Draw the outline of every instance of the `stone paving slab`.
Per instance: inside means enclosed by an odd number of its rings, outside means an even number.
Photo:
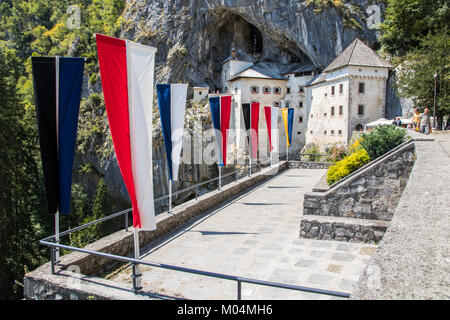
[[[291,169],[277,176],[250,192],[209,212],[195,222],[168,236],[158,244],[151,244],[141,251],[144,260],[225,274],[332,290],[349,292],[364,268],[375,246],[357,243],[347,243],[344,249],[341,242],[299,239],[298,229],[302,210],[301,201],[304,193],[309,191],[327,170],[299,169]],[[158,268],[141,266],[143,291],[158,292],[171,296],[193,299],[237,299],[237,284],[233,281],[212,278]],[[242,299],[330,299],[327,296],[242,283]],[[114,276],[112,280],[130,283],[130,269],[126,269]]]

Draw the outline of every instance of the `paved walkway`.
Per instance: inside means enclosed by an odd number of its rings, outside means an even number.
[[[310,191],[327,170],[292,169],[284,172],[253,190],[207,213],[196,221],[168,236],[157,244],[152,244],[142,250],[145,260],[231,275],[339,291],[350,292],[377,246],[366,244],[304,239],[299,239],[299,225],[304,192]],[[145,266],[141,266],[143,291],[154,292],[171,296],[193,299],[236,299],[237,286],[235,282]],[[242,299],[331,299],[327,296],[253,285],[243,283],[242,288]],[[130,268],[112,277],[116,281],[130,282]]]
[[[415,141],[417,158],[408,182],[390,225],[381,242],[376,252],[371,258],[368,266],[355,288],[354,299],[450,299],[450,133],[429,135],[436,141]]]

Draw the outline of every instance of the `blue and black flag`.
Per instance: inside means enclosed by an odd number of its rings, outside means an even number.
[[[41,151],[48,209],[50,214],[54,214],[58,211],[64,214],[70,214],[70,200],[74,154],[83,77],[84,63],[84,58],[61,57],[32,57],[33,78],[39,137]]]

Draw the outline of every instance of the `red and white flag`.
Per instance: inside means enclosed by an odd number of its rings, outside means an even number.
[[[278,109],[280,108],[275,107],[265,106],[264,108],[268,133],[270,148],[271,152],[278,149],[278,143],[277,145],[278,139]]]
[[[156,225],[154,209],[152,151],[152,116],[153,100],[155,48],[119,39],[96,34],[98,55],[102,84],[109,124],[116,154],[121,173],[129,194],[133,210],[133,227],[148,230],[156,230]]]

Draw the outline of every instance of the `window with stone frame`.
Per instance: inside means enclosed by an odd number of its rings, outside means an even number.
[[[280,108],[281,104],[280,102],[275,102],[277,101],[273,102],[273,107],[275,107]]]
[[[361,93],[365,93],[365,84],[364,82],[360,82],[358,85],[358,92]]]
[[[298,105],[299,108],[303,108],[303,103],[301,100]]]
[[[339,94],[343,94],[343,84],[339,84]]]
[[[300,94],[304,94],[304,87],[303,86],[299,86],[299,92]]]
[[[277,95],[281,95],[281,88],[279,87],[274,87],[273,90],[273,94]]]
[[[286,90],[286,94],[290,94],[291,93],[290,88],[291,87],[287,87]]]
[[[364,114],[364,105],[358,105],[358,114],[359,116],[363,116]]]
[[[303,123],[303,116],[299,116],[298,121],[298,123]]]
[[[271,92],[271,88],[266,86],[262,88],[263,95],[264,94],[270,94]]]
[[[335,115],[335,108],[333,105],[331,108],[330,115],[333,116]]]
[[[259,93],[259,89],[260,90],[258,86],[254,85],[250,86],[250,91],[252,94],[256,94]]]
[[[331,86],[331,96],[334,96],[335,94],[335,86]]]
[[[343,107],[341,104],[339,107],[339,115],[343,115]]]

